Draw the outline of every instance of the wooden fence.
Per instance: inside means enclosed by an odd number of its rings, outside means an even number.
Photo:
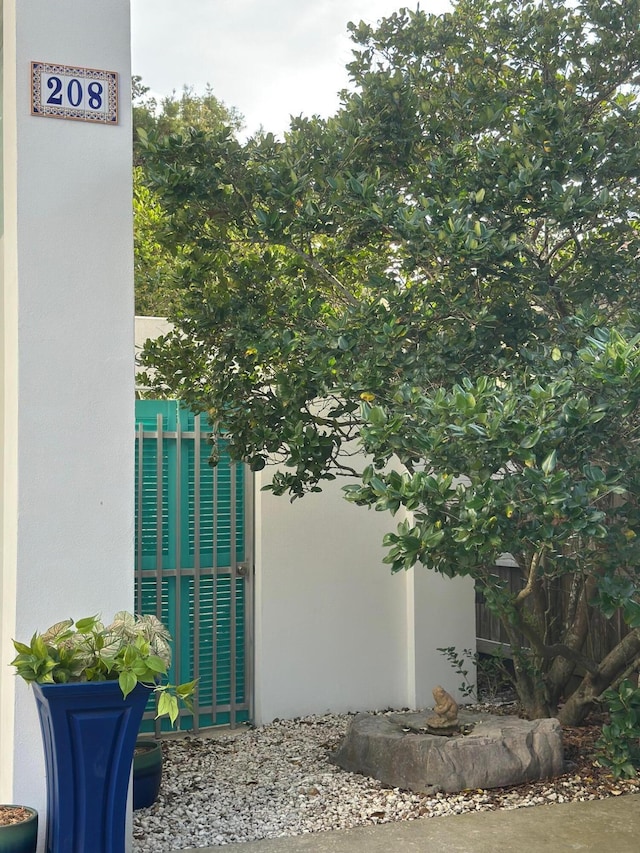
[[[510,644],[504,627],[496,615],[487,607],[482,590],[479,585],[476,585],[475,609],[476,613],[476,643],[477,651],[482,654],[490,654],[500,650],[505,657],[511,658]],[[601,659],[629,632],[620,612],[609,619],[594,609],[585,651],[587,655],[596,659]],[[495,565],[493,573],[504,582],[512,593],[517,593],[524,585],[524,580],[518,567],[506,557],[500,565]],[[559,594],[568,596],[568,590],[565,583],[565,589]]]

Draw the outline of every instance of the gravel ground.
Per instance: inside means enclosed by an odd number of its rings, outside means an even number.
[[[580,729],[564,728],[564,741],[567,772],[558,779],[515,787],[450,794],[422,795],[385,787],[375,780],[343,771],[328,762],[328,754],[336,749],[346,730],[350,715],[323,715],[284,721],[211,738],[191,737],[163,740],[164,766],[160,797],[152,807],[134,812],[134,853],[162,853],[191,847],[224,845],[229,843],[396,821],[497,809],[510,809],[547,803],[597,799],[640,790],[639,780],[616,781],[593,761],[593,744],[600,732],[600,720]],[[513,707],[501,709],[513,713]]]

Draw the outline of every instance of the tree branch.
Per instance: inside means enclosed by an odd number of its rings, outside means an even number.
[[[334,288],[339,292],[348,303],[354,307],[358,305],[358,301],[355,297],[340,281],[312,256],[297,247],[292,242],[282,243],[298,257],[306,263]]]
[[[532,593],[534,584],[537,574],[537,569],[547,547],[543,545],[533,556],[530,563],[528,576],[526,585],[518,594],[515,601],[515,606],[520,609],[527,597]]]

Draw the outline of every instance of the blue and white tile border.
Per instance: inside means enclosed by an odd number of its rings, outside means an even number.
[[[31,115],[36,116],[75,120],[105,124],[118,124],[118,72],[34,61],[31,65]]]

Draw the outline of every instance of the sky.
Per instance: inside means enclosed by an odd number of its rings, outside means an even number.
[[[157,98],[178,91],[187,85],[202,94],[209,83],[215,96],[244,115],[247,134],[260,128],[280,135],[288,125],[290,115],[331,115],[339,105],[337,93],[349,83],[345,67],[351,58],[351,44],[347,32],[347,21],[375,23],[404,6],[415,9],[418,0],[132,0],[132,69]],[[420,9],[438,14],[450,7],[447,0],[421,0]]]

